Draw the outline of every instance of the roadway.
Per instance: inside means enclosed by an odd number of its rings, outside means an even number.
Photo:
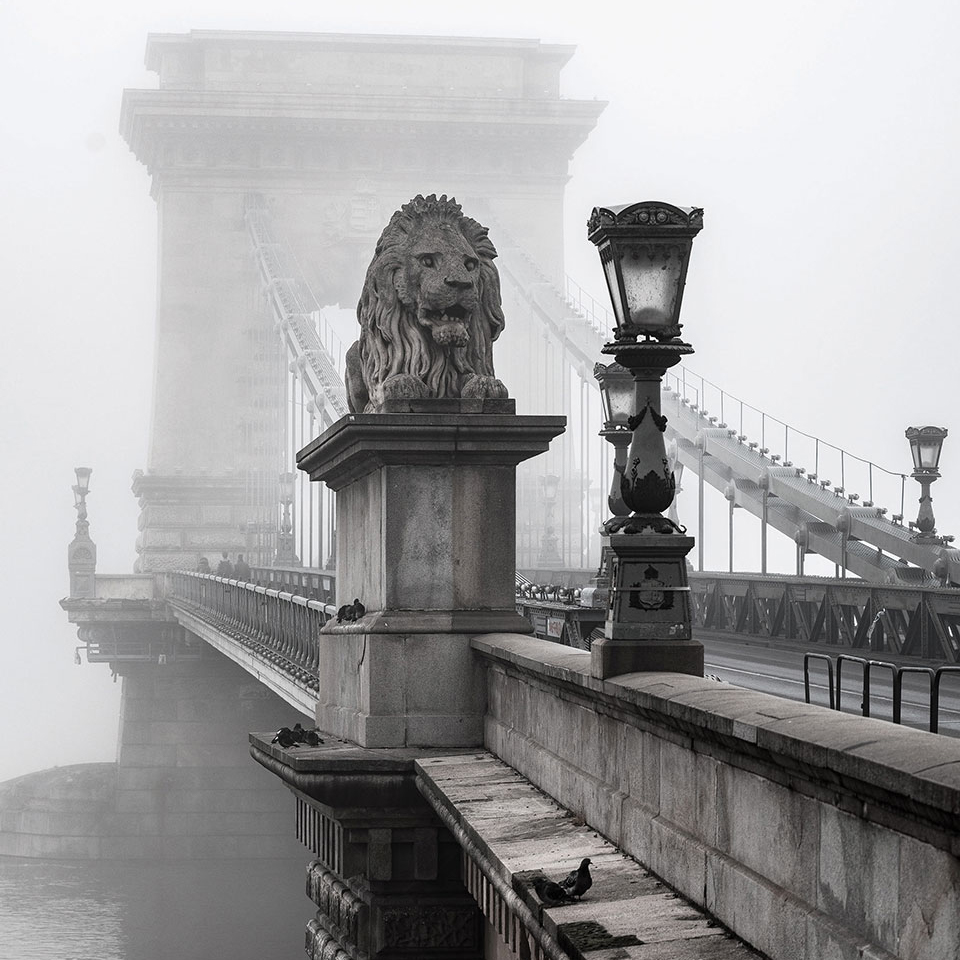
[[[723,639],[699,636],[705,647],[705,672],[734,685],[798,701],[804,701],[803,649],[763,641]],[[929,696],[927,679],[919,675],[906,675],[903,684],[902,720],[904,725],[929,730]],[[960,674],[944,677],[941,686],[939,717],[939,733],[960,738]],[[870,716],[891,721],[893,705],[891,671],[875,669],[871,672]],[[862,686],[859,670],[853,664],[849,673],[844,669],[841,706],[844,712],[861,714]],[[811,702],[829,707],[826,666],[821,662],[812,662],[811,667]],[[862,653],[831,648],[815,652],[827,652],[835,658],[838,653]]]

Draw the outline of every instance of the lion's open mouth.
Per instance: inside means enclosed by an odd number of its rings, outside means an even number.
[[[421,306],[418,312],[419,322],[430,329],[433,340],[440,345],[447,346],[461,347],[469,343],[470,337],[468,329],[468,323],[471,316],[471,311],[460,304],[453,304],[440,308],[432,308]]]
[[[453,304],[442,308],[432,308],[421,306],[418,314],[420,322],[432,326],[455,322],[462,323],[468,319],[471,311],[460,304]]]

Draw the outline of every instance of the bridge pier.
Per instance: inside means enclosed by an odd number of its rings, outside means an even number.
[[[292,724],[291,708],[235,663],[203,645],[203,659],[183,662],[118,664],[123,686],[117,761],[116,822],[120,839],[116,855],[124,858],[213,859],[293,857],[300,852],[290,836],[289,796],[249,761],[245,734],[251,729],[273,729]]]

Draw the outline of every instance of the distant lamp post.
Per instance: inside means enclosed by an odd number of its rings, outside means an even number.
[[[539,564],[559,564],[562,560],[558,547],[558,539],[555,533],[554,521],[555,509],[559,493],[560,477],[552,474],[540,476],[540,486],[544,507],[544,531],[541,539],[538,560]]]
[[[905,435],[909,442],[914,466],[912,477],[921,484],[920,508],[915,525],[917,532],[915,540],[939,540],[936,533],[935,522],[930,491],[931,484],[941,476],[938,468],[943,442],[949,432],[946,428],[931,426],[907,428]]]
[[[300,561],[295,552],[292,513],[292,508],[295,492],[295,474],[286,471],[279,477],[279,490],[282,512],[275,561],[274,565],[279,567],[288,566],[300,566]]]
[[[612,517],[600,529],[602,541],[600,566],[590,585],[581,591],[581,606],[604,607],[608,603],[612,555],[607,534],[607,524],[613,524],[627,517],[631,512],[621,497],[621,481],[627,463],[627,451],[632,439],[632,432],[629,427],[629,420],[635,410],[635,381],[630,371],[615,362],[609,364],[595,363],[594,375],[599,385],[604,421],[600,436],[614,446],[614,470],[607,502]]]
[[[95,593],[96,546],[89,535],[89,523],[87,517],[86,498],[89,492],[91,468],[83,467],[75,467],[76,484],[72,486],[75,508],[77,512],[75,535],[68,547],[68,567],[70,578],[70,598],[93,598]]]
[[[647,201],[622,206],[594,208],[588,224],[588,237],[598,248],[617,322],[614,340],[602,349],[631,375],[633,396],[625,424],[631,440],[619,476],[619,500],[611,492],[611,517],[602,527],[609,534],[612,556],[611,587],[604,636],[592,645],[592,673],[599,678],[641,670],[660,670],[703,675],[703,646],[693,639],[686,556],[695,543],[677,523],[664,515],[674,500],[676,484],[665,450],[666,419],[660,412],[661,377],[694,348],[680,340],[680,311],[693,239],[702,230],[702,209],[681,208],[663,202]],[[600,385],[608,422],[613,421],[612,381],[607,373]],[[625,390],[620,389],[620,415],[626,409]]]
[[[627,460],[627,451],[633,435],[629,422],[635,411],[636,402],[634,378],[630,371],[618,363],[614,362],[607,365],[598,362],[594,368],[594,375],[599,385],[604,415],[604,424],[600,435],[614,446],[614,474],[608,500],[608,506],[614,518],[626,517],[631,512],[621,497],[621,480],[624,474]]]

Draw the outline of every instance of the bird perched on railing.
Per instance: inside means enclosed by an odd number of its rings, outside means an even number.
[[[317,746],[324,743],[316,729],[304,729],[298,721],[293,728],[282,726],[271,742],[278,745],[282,748],[288,749],[302,745]]]
[[[592,879],[589,868],[592,861],[588,858],[584,858],[577,869],[572,870],[560,884],[563,890],[571,896],[580,899],[592,885]]]
[[[542,875],[533,878],[533,887],[539,898],[546,906],[554,906],[563,903],[573,902],[572,896],[559,884]]]

